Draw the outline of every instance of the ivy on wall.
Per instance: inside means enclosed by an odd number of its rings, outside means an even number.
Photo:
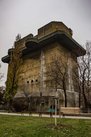
[[[8,68],[8,72],[6,84],[6,89],[5,98],[7,102],[10,102],[13,98],[15,95],[17,91],[18,85],[18,79],[20,70],[19,69],[22,63],[21,53],[16,49],[13,49],[10,55],[10,60]]]

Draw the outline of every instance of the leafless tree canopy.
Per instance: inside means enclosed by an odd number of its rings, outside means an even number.
[[[78,60],[77,67],[79,74],[75,72],[77,72],[78,71],[74,71],[74,77],[76,81],[76,83],[78,84],[79,90],[79,94],[80,92],[79,96],[80,100],[79,101],[81,106],[84,106],[86,108],[91,107],[91,103],[90,99],[91,95],[91,42],[87,42],[86,45],[86,55],[79,57]],[[79,81],[77,81],[77,80],[79,76]],[[76,70],[75,68],[74,70]]]
[[[63,90],[65,98],[65,107],[67,107],[67,97],[66,90],[67,84],[68,74],[68,70],[67,63],[63,61],[61,57],[54,57],[56,58],[52,57],[52,62],[49,66],[48,77],[50,78],[50,82],[51,80],[53,85],[51,86],[54,86],[55,90],[57,90],[59,88]]]
[[[0,81],[1,81],[4,75],[0,72]],[[0,67],[1,69],[1,65],[0,63]]]

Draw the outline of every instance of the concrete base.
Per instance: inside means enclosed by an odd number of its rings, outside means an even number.
[[[61,107],[60,110],[61,113],[66,114],[80,114],[80,108],[78,107]]]

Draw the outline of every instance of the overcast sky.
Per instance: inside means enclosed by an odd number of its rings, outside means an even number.
[[[15,40],[16,35],[19,33],[20,33],[22,37],[23,37],[29,34],[29,33],[33,33],[35,36],[37,33],[37,29],[51,21],[61,21],[73,30],[73,38],[83,46],[86,42],[87,40],[91,40],[91,0],[0,0],[0,58],[8,54],[7,53],[8,49],[12,47]],[[4,83],[6,79],[7,68],[7,64],[2,63],[2,68],[0,71],[2,71],[4,74],[4,78],[1,84],[5,84]]]

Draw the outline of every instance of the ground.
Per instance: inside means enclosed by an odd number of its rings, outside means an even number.
[[[56,128],[54,125],[54,119],[52,118],[42,118],[34,117],[14,116],[10,116],[0,115],[0,137],[91,137],[91,120],[73,119],[67,119],[63,118],[57,119],[58,121],[58,125]]]

